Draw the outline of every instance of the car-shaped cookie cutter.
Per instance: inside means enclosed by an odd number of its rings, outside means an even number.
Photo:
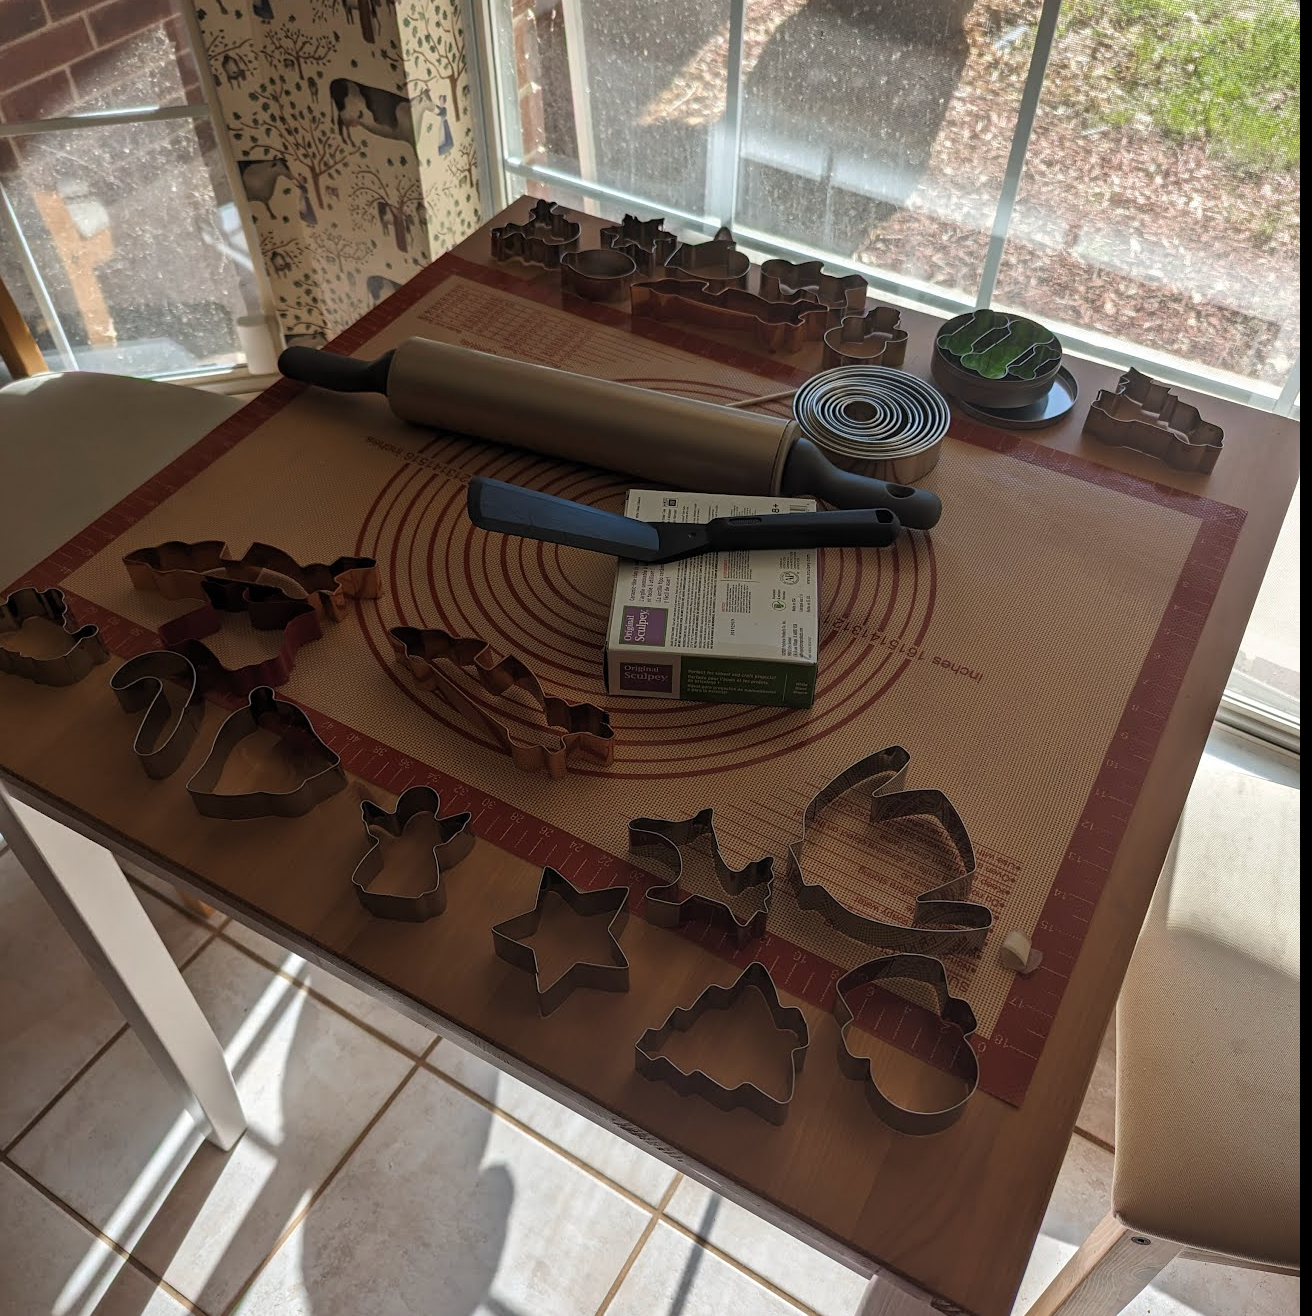
[[[968,1038],[976,1031],[976,1018],[967,1000],[950,995],[944,964],[935,957],[912,953],[899,953],[867,961],[848,972],[836,982],[833,1012],[840,1034],[838,1065],[846,1077],[863,1083],[869,1105],[883,1122],[900,1133],[922,1136],[941,1132],[959,1119],[979,1083],[978,1059]],[[849,1030],[856,1018],[847,998],[874,982],[911,979],[928,985],[937,995],[940,1019],[960,1032],[947,1068],[965,1087],[959,1100],[941,1109],[924,1111],[908,1108],[892,1100],[879,1086],[871,1059],[850,1050],[848,1040]]]
[[[0,603],[0,670],[43,685],[61,687],[78,683],[86,677],[94,667],[107,661],[109,654],[97,627],[90,624],[79,626],[62,591],[56,588],[41,590],[31,586],[13,592]],[[5,645],[4,635],[18,635],[24,625],[33,620],[47,621],[65,633],[69,645],[62,653],[44,657],[22,653]]]
[[[475,840],[469,811],[442,818],[440,794],[432,787],[417,785],[403,790],[391,812],[369,799],[361,800],[361,822],[370,841],[369,848],[353,870],[351,879],[360,904],[373,916],[408,922],[422,922],[442,914],[448,901],[442,874],[460,863],[472,850]],[[393,839],[401,838],[412,819],[429,815],[434,821],[439,838],[431,850],[434,867],[432,885],[416,895],[371,890],[371,885],[383,872],[385,865],[381,833]]]
[[[804,810],[800,840],[789,845],[785,871],[800,907],[817,912],[836,929],[856,941],[889,950],[942,956],[980,950],[993,926],[993,915],[988,906],[969,900],[976,865],[973,847],[963,822],[946,796],[938,790],[908,790],[903,787],[911,756],[902,746],[890,746],[856,762],[818,791]],[[856,787],[880,778],[871,795],[869,820],[873,826],[911,817],[927,817],[939,822],[954,852],[961,871],[917,895],[912,925],[894,923],[854,911],[821,884],[807,882],[803,860],[808,830],[826,807]]]
[[[297,705],[277,699],[272,688],[260,687],[249,692],[246,705],[232,712],[220,727],[206,759],[187,782],[186,789],[196,810],[204,816],[227,820],[302,816],[347,785],[338,755],[319,738],[305,713]],[[236,745],[259,730],[273,732],[293,752],[303,776],[297,786],[285,791],[217,792],[225,766]]]
[[[514,260],[541,266],[548,270],[558,270],[564,254],[576,248],[581,236],[581,226],[570,218],[562,208],[544,199],[539,199],[532,205],[528,220],[522,223],[510,223],[493,228],[490,233],[491,259],[500,262]]]
[[[629,823],[629,852],[656,860],[672,871],[672,880],[649,888],[645,893],[646,917],[653,925],[674,929],[701,914],[729,929],[740,947],[765,934],[773,886],[773,858],[767,856],[734,870],[724,861],[714,827],[713,810],[708,807],[685,821],[639,817]],[[683,890],[684,849],[695,849],[710,856],[717,879],[725,895],[724,900]],[[745,918],[740,918],[729,900],[749,891],[755,893],[757,905]]]
[[[194,743],[204,716],[204,701],[195,666],[185,655],[169,650],[152,650],[128,659],[111,675],[110,686],[124,712],[146,711],[139,725],[132,749],[143,771],[154,780],[163,780],[180,767]]]
[[[403,626],[389,629],[389,639],[398,658],[421,687],[431,690],[468,720],[483,726],[519,770],[527,771],[546,770],[554,779],[567,776],[569,755],[578,752],[604,766],[613,761],[613,734],[608,713],[593,704],[574,704],[544,691],[535,673],[516,655],[498,656],[482,637],[457,637],[441,629]],[[444,669],[448,664],[471,673],[486,692],[496,698],[514,687],[526,691],[542,713],[549,736],[546,743],[515,737],[508,723],[468,696]]]
[[[1123,447],[1157,458],[1176,470],[1210,474],[1222,452],[1223,428],[1202,418],[1197,408],[1181,400],[1175,392],[1132,367],[1121,376],[1115,391],[1099,390],[1090,407],[1082,432],[1108,446]]]
[[[629,889],[623,885],[594,890],[581,890],[551,866],[543,868],[535,904],[530,910],[494,925],[492,932],[495,953],[506,962],[533,975],[540,1013],[544,1016],[551,1014],[579,987],[623,993],[629,989],[629,964],[618,938],[626,924]],[[608,957],[606,961],[576,961],[553,982],[544,986],[536,953],[525,941],[533,936],[539,928],[546,899],[552,895],[558,896],[580,918],[611,915],[606,927]]]
[[[758,960],[746,967],[731,986],[709,985],[689,1007],[675,1008],[660,1027],[646,1030],[635,1045],[635,1068],[646,1080],[667,1082],[681,1096],[698,1096],[725,1112],[743,1107],[774,1126],[784,1124],[809,1044],[809,1028],[802,1010],[782,1005],[769,970]],[[701,1070],[685,1071],[660,1052],[673,1033],[690,1031],[708,1011],[728,1009],[748,991],[756,991],[766,1003],[777,1030],[792,1034],[796,1044],[790,1049],[790,1075],[787,1092],[782,1097],[774,1096],[748,1081],[729,1088]]]

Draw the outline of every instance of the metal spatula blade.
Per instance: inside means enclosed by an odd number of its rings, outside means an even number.
[[[851,546],[883,547],[893,542],[901,529],[895,514],[883,509],[718,518],[703,525],[646,522],[504,482],[475,477],[468,486],[467,509],[471,522],[483,529],[551,542],[643,562],[666,562],[708,551]]]

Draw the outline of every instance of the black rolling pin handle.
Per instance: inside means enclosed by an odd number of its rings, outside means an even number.
[[[901,527],[895,514],[883,508],[752,516],[748,515],[713,519],[706,526],[709,549],[713,551],[734,550],[840,547],[885,547],[897,540]]]
[[[835,507],[848,509],[883,508],[892,511],[904,527],[926,530],[937,524],[942,514],[941,500],[933,492],[896,484],[846,471],[834,465],[812,441],[804,437],[797,437],[789,451],[781,480],[781,493],[788,495],[810,495],[823,499]]]
[[[294,346],[283,350],[278,359],[278,369],[284,377],[338,392],[371,392],[386,395],[393,352],[389,351],[373,361],[361,361],[351,357],[306,347]]]

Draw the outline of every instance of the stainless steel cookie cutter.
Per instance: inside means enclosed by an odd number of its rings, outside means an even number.
[[[1223,429],[1218,425],[1203,420],[1197,408],[1180,400],[1173,390],[1132,368],[1121,376],[1115,391],[1099,390],[1090,407],[1082,432],[1108,446],[1125,447],[1156,458],[1176,470],[1211,473],[1223,448]]]
[[[907,790],[903,788],[910,757],[904,747],[892,746],[861,759],[833,779],[816,794],[804,810],[801,839],[789,845],[786,874],[792,880],[799,907],[817,912],[841,933],[861,943],[896,951],[942,956],[981,949],[994,922],[991,909],[969,899],[976,864],[973,847],[963,822],[945,795],[938,790]],[[870,822],[875,825],[910,817],[929,817],[941,823],[963,871],[917,895],[912,925],[892,923],[853,911],[822,885],[807,883],[802,861],[807,829],[827,806],[857,786],[880,777],[870,800]]]
[[[713,810],[707,807],[688,820],[666,820],[641,817],[629,823],[629,852],[658,860],[673,872],[673,880],[651,887],[645,893],[647,921],[661,927],[677,928],[699,913],[729,927],[740,947],[765,934],[773,885],[773,858],[766,856],[735,871],[724,861],[714,827]],[[756,893],[757,907],[744,919],[740,919],[730,902],[681,890],[684,848],[695,849],[711,858],[716,876],[727,898],[733,898],[750,891]]]
[[[665,230],[663,217],[642,220],[626,213],[621,224],[602,228],[599,235],[602,245],[627,255],[634,261],[639,275],[650,276],[663,268],[678,246],[677,236]]]
[[[366,833],[371,839],[369,848],[353,870],[351,879],[360,904],[372,915],[401,921],[422,922],[442,914],[448,901],[442,878],[443,872],[454,867],[471,852],[475,839],[469,811],[442,818],[440,797],[437,791],[427,786],[411,786],[401,793],[394,810],[390,812],[368,799],[361,801],[361,820]],[[381,833],[398,840],[412,820],[421,816],[432,816],[440,837],[432,848],[434,869],[432,886],[416,895],[374,891],[370,886],[383,872],[385,863]]]
[[[699,243],[682,243],[666,261],[665,270],[667,277],[693,280],[703,283],[714,291],[745,287],[751,264],[749,257],[737,250],[734,236],[728,227],[721,227],[710,241]]]
[[[626,293],[639,269],[632,257],[625,252],[610,248],[601,248],[567,253],[562,257],[560,265],[561,288],[564,293],[591,301],[605,301],[618,300]]]
[[[902,953],[870,960],[846,973],[836,984],[833,1013],[840,1030],[838,1065],[846,1077],[863,1083],[868,1103],[881,1120],[900,1133],[921,1136],[939,1133],[957,1121],[979,1083],[978,1059],[968,1039],[976,1030],[975,1014],[967,1001],[950,995],[944,965],[935,957],[920,954]],[[937,994],[940,1018],[961,1032],[948,1068],[966,1087],[959,1101],[938,1110],[924,1111],[909,1109],[893,1101],[882,1090],[874,1075],[874,1066],[868,1057],[853,1053],[848,1047],[848,1030],[856,1019],[846,997],[873,982],[909,978],[929,985]]]
[[[877,305],[862,313],[843,316],[839,324],[828,329],[824,335],[821,368],[826,370],[844,366],[877,365],[900,369],[904,367],[908,340],[908,332],[900,326],[900,311],[896,307]]]
[[[768,300],[779,300],[789,293],[807,292],[829,310],[831,325],[837,325],[843,317],[859,317],[865,309],[869,282],[858,273],[839,275],[826,272],[821,261],[792,262],[784,259],[770,259],[760,266],[760,295]]]
[[[824,307],[803,294],[795,300],[769,301],[741,288],[726,285],[717,290],[702,281],[689,278],[665,278],[647,283],[636,283],[630,288],[632,316],[685,322],[732,332],[752,332],[759,344],[769,352],[793,352],[823,336],[828,315]]]
[[[293,817],[304,815],[347,784],[338,756],[318,737],[305,713],[296,705],[277,699],[272,688],[260,687],[250,691],[246,705],[231,713],[222,725],[205,760],[185,785],[196,811],[205,816],[230,820],[242,820],[274,816]],[[261,728],[276,733],[291,749],[303,774],[299,785],[287,791],[257,791],[233,794],[216,792],[228,758],[240,742]]]
[[[458,637],[438,628],[394,627],[387,633],[400,660],[421,687],[432,690],[465,717],[484,726],[495,741],[511,758],[517,768],[525,771],[546,770],[557,779],[568,774],[568,756],[577,751],[605,766],[613,760],[613,734],[608,713],[593,704],[573,704],[558,696],[546,695],[535,673],[515,654],[499,658],[484,639],[477,637]],[[469,671],[489,694],[499,697],[514,686],[527,692],[543,713],[546,729],[551,733],[549,743],[523,740],[512,735],[509,724],[469,697],[443,670],[444,663]]]
[[[534,203],[528,220],[523,223],[510,223],[492,229],[490,233],[491,256],[495,261],[502,262],[514,259],[530,264],[540,265],[549,270],[558,270],[563,255],[577,247],[581,234],[581,226],[570,219],[563,209],[551,202],[541,199]]]
[[[72,685],[84,679],[94,667],[108,660],[108,651],[96,625],[78,626],[62,591],[56,588],[44,590],[27,587],[11,593],[0,605],[0,670],[43,685],[58,687]],[[28,621],[45,620],[66,633],[69,644],[63,652],[49,657],[34,656],[6,647],[2,638],[7,634],[16,635]]]
[[[146,774],[157,781],[166,778],[179,768],[193,745],[204,715],[204,703],[195,665],[184,655],[168,650],[154,650],[132,657],[112,674],[110,685],[124,711],[131,713],[146,709],[133,743],[133,751]]]
[[[802,1010],[782,1005],[769,971],[758,960],[744,969],[735,982],[727,987],[713,984],[707,987],[690,1007],[675,1008],[660,1027],[647,1030],[635,1044],[635,1069],[647,1080],[667,1082],[680,1096],[699,1096],[726,1113],[741,1106],[774,1125],[784,1124],[809,1044],[809,1029]],[[708,1011],[728,1008],[748,991],[757,991],[765,1001],[777,1029],[792,1034],[796,1041],[790,1052],[790,1082],[784,1097],[774,1097],[748,1081],[728,1088],[701,1070],[684,1071],[659,1052],[674,1032],[688,1032]]]
[[[580,890],[553,867],[544,867],[535,904],[532,909],[495,925],[491,930],[496,954],[508,963],[533,974],[541,1015],[547,1016],[560,1006],[577,987],[615,992],[627,991],[629,986],[629,965],[618,938],[627,921],[628,887],[618,886],[589,891]],[[577,961],[551,984],[543,987],[536,954],[524,941],[536,932],[540,924],[545,900],[551,894],[557,895],[580,917],[612,914],[607,926],[608,962]]]

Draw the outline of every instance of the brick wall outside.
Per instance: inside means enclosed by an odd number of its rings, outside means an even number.
[[[201,99],[199,76],[191,56],[181,15],[171,0],[0,0],[0,121],[11,123],[139,104],[174,104]]]

